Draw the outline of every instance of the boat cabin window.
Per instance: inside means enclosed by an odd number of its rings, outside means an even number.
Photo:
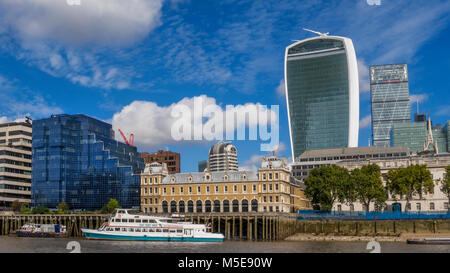
[[[152,220],[148,220],[149,223],[157,223],[156,220],[150,219]]]
[[[161,229],[156,229],[156,232],[162,232]]]
[[[120,231],[120,228],[115,228],[115,231]]]
[[[128,228],[129,233],[130,232],[134,232],[134,229],[132,228]]]
[[[140,219],[136,219],[135,222],[137,223],[141,223],[141,220]]]
[[[163,229],[163,232],[169,232],[169,230],[167,229]]]
[[[128,222],[127,219],[122,219],[123,224],[124,223]]]
[[[126,232],[128,230],[126,228],[122,228],[122,232]]]
[[[129,219],[129,223],[134,223],[134,219]]]
[[[148,220],[144,219],[143,221],[142,219],[142,223],[148,223]]]
[[[177,233],[182,233],[184,231],[180,229],[179,230],[178,228]]]
[[[177,230],[170,229],[170,233],[175,233],[176,231]]]
[[[136,230],[135,228],[135,232],[141,232],[141,229],[137,228]]]

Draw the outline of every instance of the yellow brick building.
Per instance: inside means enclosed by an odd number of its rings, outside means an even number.
[[[206,172],[168,174],[166,165],[158,163],[147,164],[145,170],[141,174],[141,210],[146,213],[201,213],[218,212],[222,213],[237,212],[295,212],[300,209],[310,209],[310,202],[304,195],[302,188],[291,175],[285,158],[268,157],[263,159],[258,171],[230,171]]]

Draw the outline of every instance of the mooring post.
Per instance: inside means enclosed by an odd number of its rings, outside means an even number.
[[[254,240],[256,241],[258,240],[257,231],[257,226],[258,218],[256,215],[254,218]]]
[[[242,231],[243,226],[242,223],[243,225],[242,220],[242,216],[239,216],[239,226],[240,224],[239,231],[239,240],[242,240],[242,233],[243,229]]]

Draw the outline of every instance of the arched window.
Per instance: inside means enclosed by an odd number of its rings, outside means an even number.
[[[180,202],[179,200],[179,211],[180,213],[184,213],[185,211],[185,203],[182,199]]]
[[[211,212],[211,202],[210,200],[206,200],[205,203],[205,212]]]
[[[257,212],[258,210],[258,201],[255,199],[254,198],[251,202],[251,209],[253,212]]]
[[[202,201],[200,200],[199,199],[196,203],[196,212],[199,213],[203,212],[202,205]]]
[[[237,201],[236,199],[232,201],[232,208],[233,212],[239,212],[239,204],[238,199]]]
[[[244,199],[243,199],[241,203],[242,208],[242,212],[248,212],[248,200]]]
[[[168,202],[167,201],[163,201],[162,204],[163,213],[168,213]]]
[[[220,212],[220,202],[219,200],[215,200],[214,203],[214,212]]]
[[[189,213],[193,213],[194,211],[194,204],[192,200],[189,200],[188,203],[187,208]]]
[[[170,209],[171,213],[177,212],[177,206],[176,201],[171,201],[170,205]]]
[[[230,212],[230,205],[229,200],[224,200],[223,203],[223,212]]]

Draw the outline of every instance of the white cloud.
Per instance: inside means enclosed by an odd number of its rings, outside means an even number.
[[[52,114],[59,114],[63,112],[61,108],[48,103],[45,98],[35,92],[35,91],[21,85],[21,83],[17,80],[11,80],[0,75],[0,97],[0,115],[5,115],[9,121],[14,121],[18,119],[22,119],[26,116],[30,116],[34,118],[46,117]]]
[[[2,116],[1,118],[0,116],[0,124],[3,123],[4,123],[8,122],[8,118],[6,116]]]
[[[69,6],[65,0],[2,0],[0,4],[0,37],[1,43],[0,48],[8,52],[18,59],[38,68],[55,77],[65,77],[73,83],[89,87],[99,87],[105,89],[124,89],[129,87],[135,75],[133,66],[124,67],[111,64],[113,59],[121,56],[120,48],[129,46],[145,38],[156,27],[160,25],[161,9],[163,0],[133,0],[129,1],[115,0],[82,0],[81,5]]]
[[[410,95],[410,100],[411,104],[419,102],[420,103],[428,99],[428,95],[426,94],[416,94],[414,95]]]
[[[362,59],[358,59],[357,62],[358,66],[359,82],[359,89],[360,93],[369,92],[370,90],[370,85],[369,70],[364,60]]]
[[[362,119],[360,120],[359,124],[359,128],[362,129],[366,128],[370,126],[371,126],[371,115],[368,115],[366,116]]]
[[[282,97],[284,97],[286,95],[285,90],[285,83],[284,79],[280,81],[280,83],[276,89],[277,94]]]
[[[249,119],[245,121],[236,121],[234,131],[227,127],[223,117],[225,117],[225,110],[221,106],[217,104],[215,99],[204,95],[196,97],[185,98],[168,106],[160,106],[153,102],[149,101],[135,101],[125,107],[113,116],[112,123],[114,130],[120,129],[126,133],[133,133],[135,136],[135,142],[137,146],[148,149],[159,148],[164,145],[177,144],[181,143],[172,136],[172,127],[179,118],[172,117],[172,110],[182,106],[187,106],[192,115],[191,120],[188,121],[194,133],[206,128],[211,128],[214,124],[218,124],[217,133],[225,138],[227,134],[233,134],[235,139],[238,137],[234,132],[239,128],[254,128],[264,121]],[[258,103],[247,103],[243,105],[230,106],[230,110],[242,113],[257,108],[260,116],[264,112],[265,107]],[[203,110],[207,106],[216,110],[218,116],[202,117],[202,113],[194,110],[194,103],[195,99],[203,99]],[[278,119],[278,115],[269,109],[271,115],[268,120],[270,125],[270,118],[274,118]],[[202,120],[198,125],[193,121],[198,118]],[[246,130],[246,139],[249,139],[249,130]],[[203,137],[199,142],[208,142]],[[195,139],[195,134],[191,134],[191,139]],[[277,130],[280,128],[269,128],[273,130]],[[120,135],[115,137],[120,140]]]
[[[70,6],[63,0],[3,0],[0,4],[2,23],[11,28],[19,39],[23,41],[30,41],[39,42],[44,40],[54,42],[67,46],[100,45],[105,46],[129,45],[145,37],[149,32],[160,24],[162,0],[152,0],[148,1],[140,0],[83,0],[79,6]]]
[[[249,160],[245,161],[241,164],[238,165],[240,165],[239,169],[241,170],[250,171],[257,171],[260,165],[261,161],[264,157],[263,155],[253,155]]]

